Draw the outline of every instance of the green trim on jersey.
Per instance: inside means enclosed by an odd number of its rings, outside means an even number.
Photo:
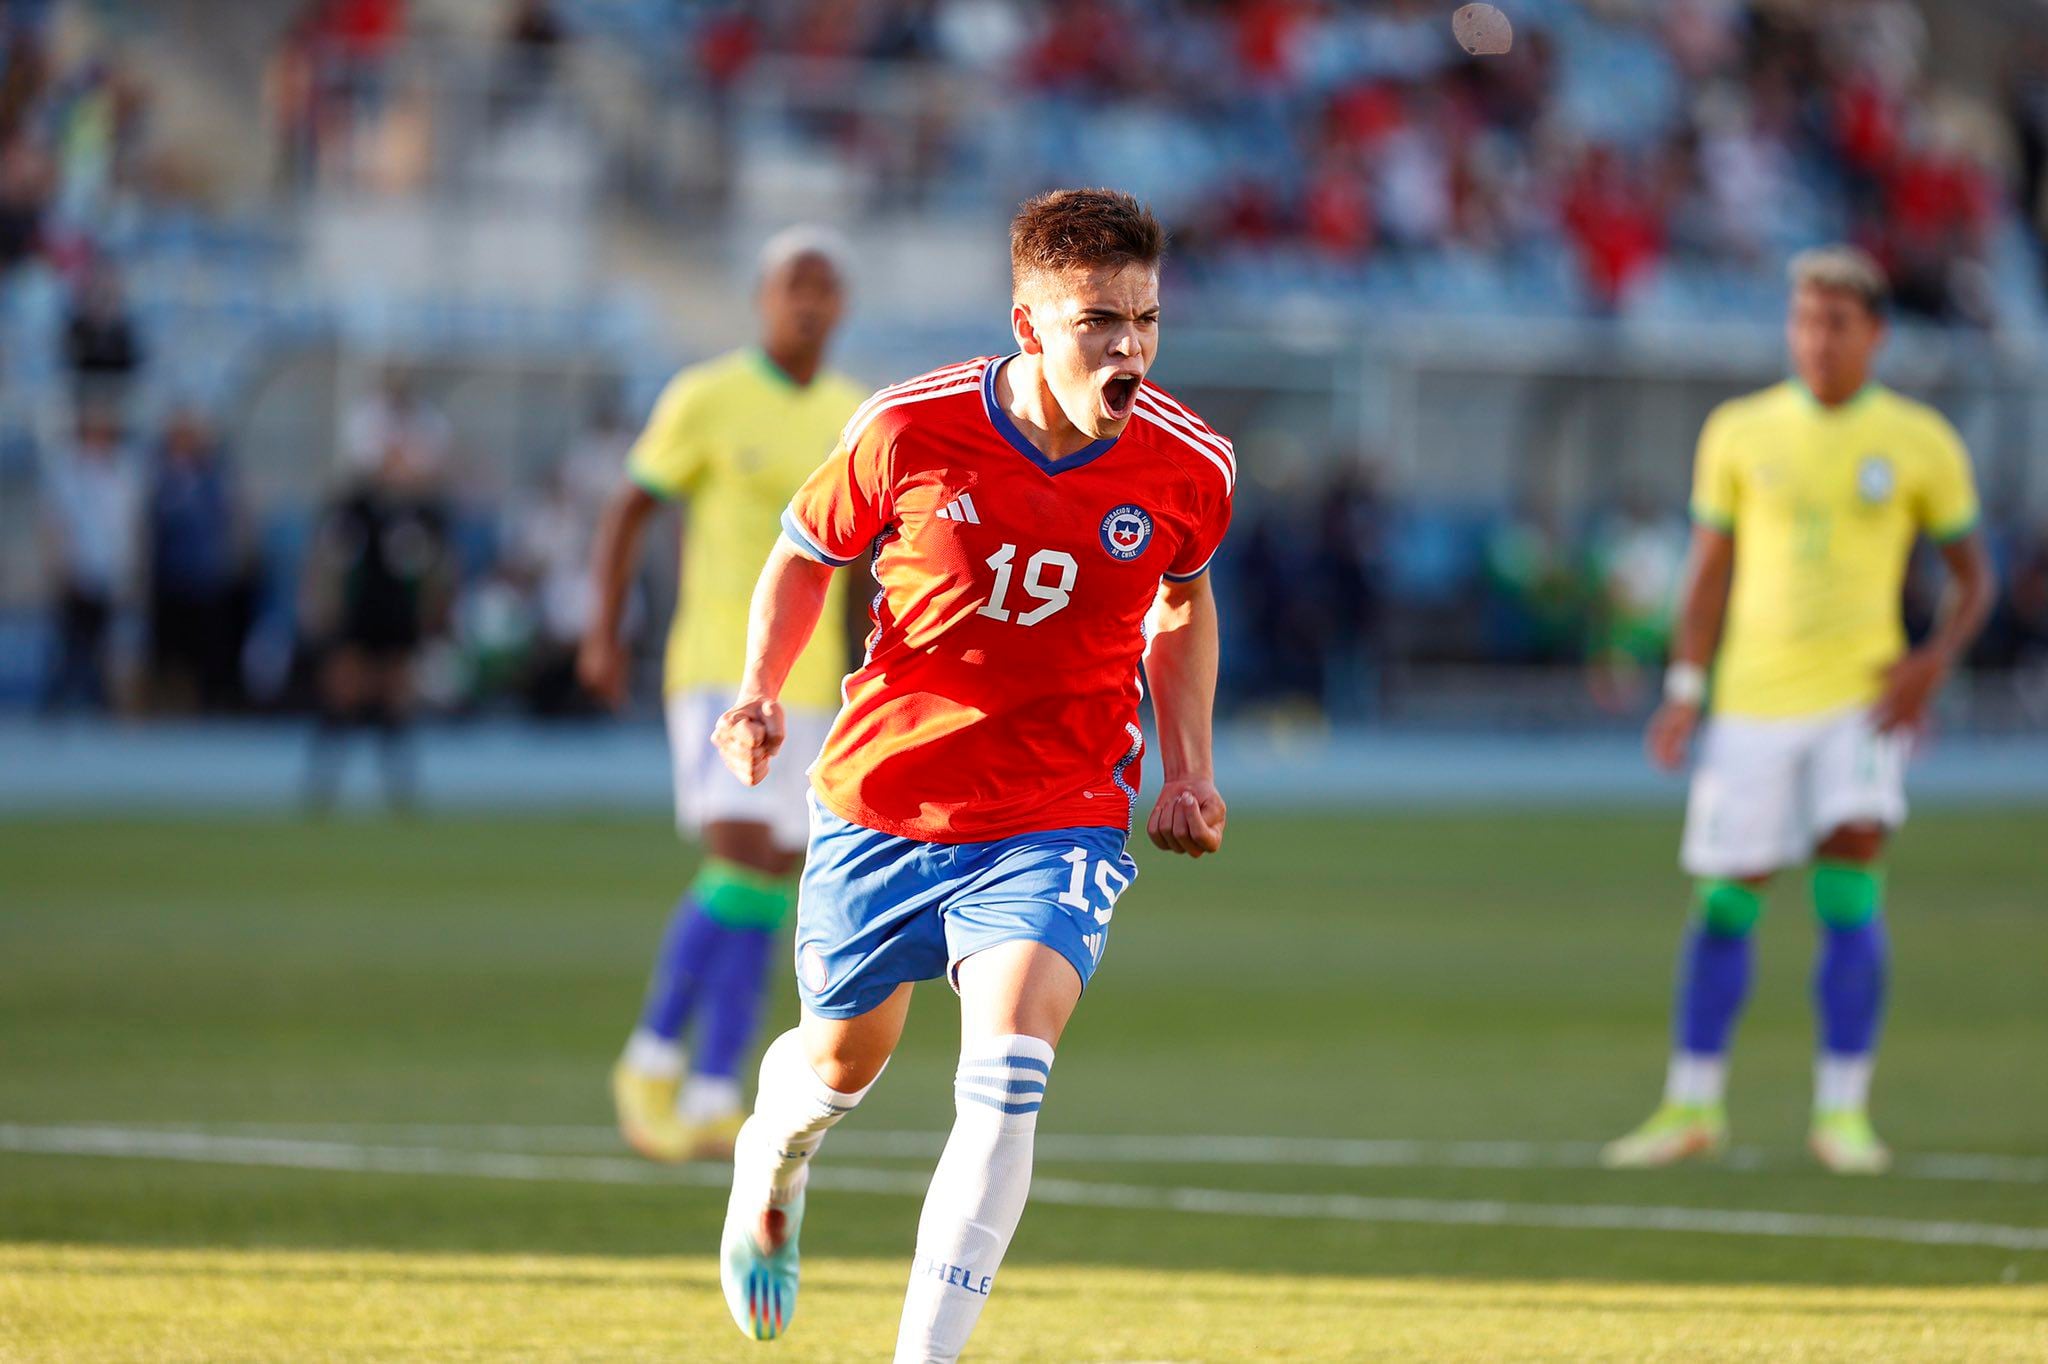
[[[808,388],[808,384],[800,382],[775,362],[763,347],[757,345],[746,348],[746,353],[760,371],[771,380],[793,391],[801,392]]]
[[[1696,525],[1710,529],[1725,535],[1733,535],[1735,527],[1734,518],[1716,515],[1698,508],[1689,508],[1690,519]]]
[[[674,491],[661,486],[642,473],[635,471],[629,471],[629,479],[636,487],[663,502],[674,502],[680,500],[680,494]]]
[[[1936,544],[1945,545],[1957,543],[1977,531],[1981,523],[1981,515],[1972,515],[1952,529],[1931,531],[1929,536]]]
[[[1874,380],[1867,381],[1857,392],[1840,404],[1831,407],[1821,402],[1801,379],[1795,375],[1786,381],[1813,408],[1824,413],[1837,414],[1850,412],[1880,393],[1886,392],[1885,386]]]

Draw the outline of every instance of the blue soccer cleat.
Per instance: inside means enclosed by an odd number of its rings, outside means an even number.
[[[787,1329],[795,1309],[799,1278],[798,1238],[806,1199],[801,1191],[789,1204],[769,1206],[765,1214],[730,1203],[721,1243],[721,1282],[728,1307],[741,1332],[754,1340],[774,1340]],[[758,1233],[765,1230],[777,1240],[776,1250],[763,1250]]]

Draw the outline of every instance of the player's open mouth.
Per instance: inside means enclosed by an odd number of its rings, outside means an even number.
[[[1105,408],[1112,419],[1121,421],[1129,417],[1134,410],[1142,378],[1139,374],[1119,374],[1106,382],[1103,395]]]

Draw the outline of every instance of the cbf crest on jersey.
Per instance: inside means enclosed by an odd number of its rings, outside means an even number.
[[[1859,496],[1867,503],[1874,505],[1882,503],[1889,499],[1895,488],[1896,476],[1891,462],[1883,455],[1874,453],[1865,456],[1859,463],[1856,477]]]
[[[1153,532],[1153,523],[1148,513],[1137,504],[1123,504],[1108,512],[1101,523],[1100,536],[1103,547],[1112,557],[1121,561],[1130,561],[1140,556],[1148,545]]]

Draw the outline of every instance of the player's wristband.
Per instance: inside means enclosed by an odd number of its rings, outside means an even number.
[[[1706,694],[1707,678],[1705,669],[1699,664],[1680,662],[1669,666],[1664,676],[1663,693],[1666,702],[1696,707],[1702,704]]]

